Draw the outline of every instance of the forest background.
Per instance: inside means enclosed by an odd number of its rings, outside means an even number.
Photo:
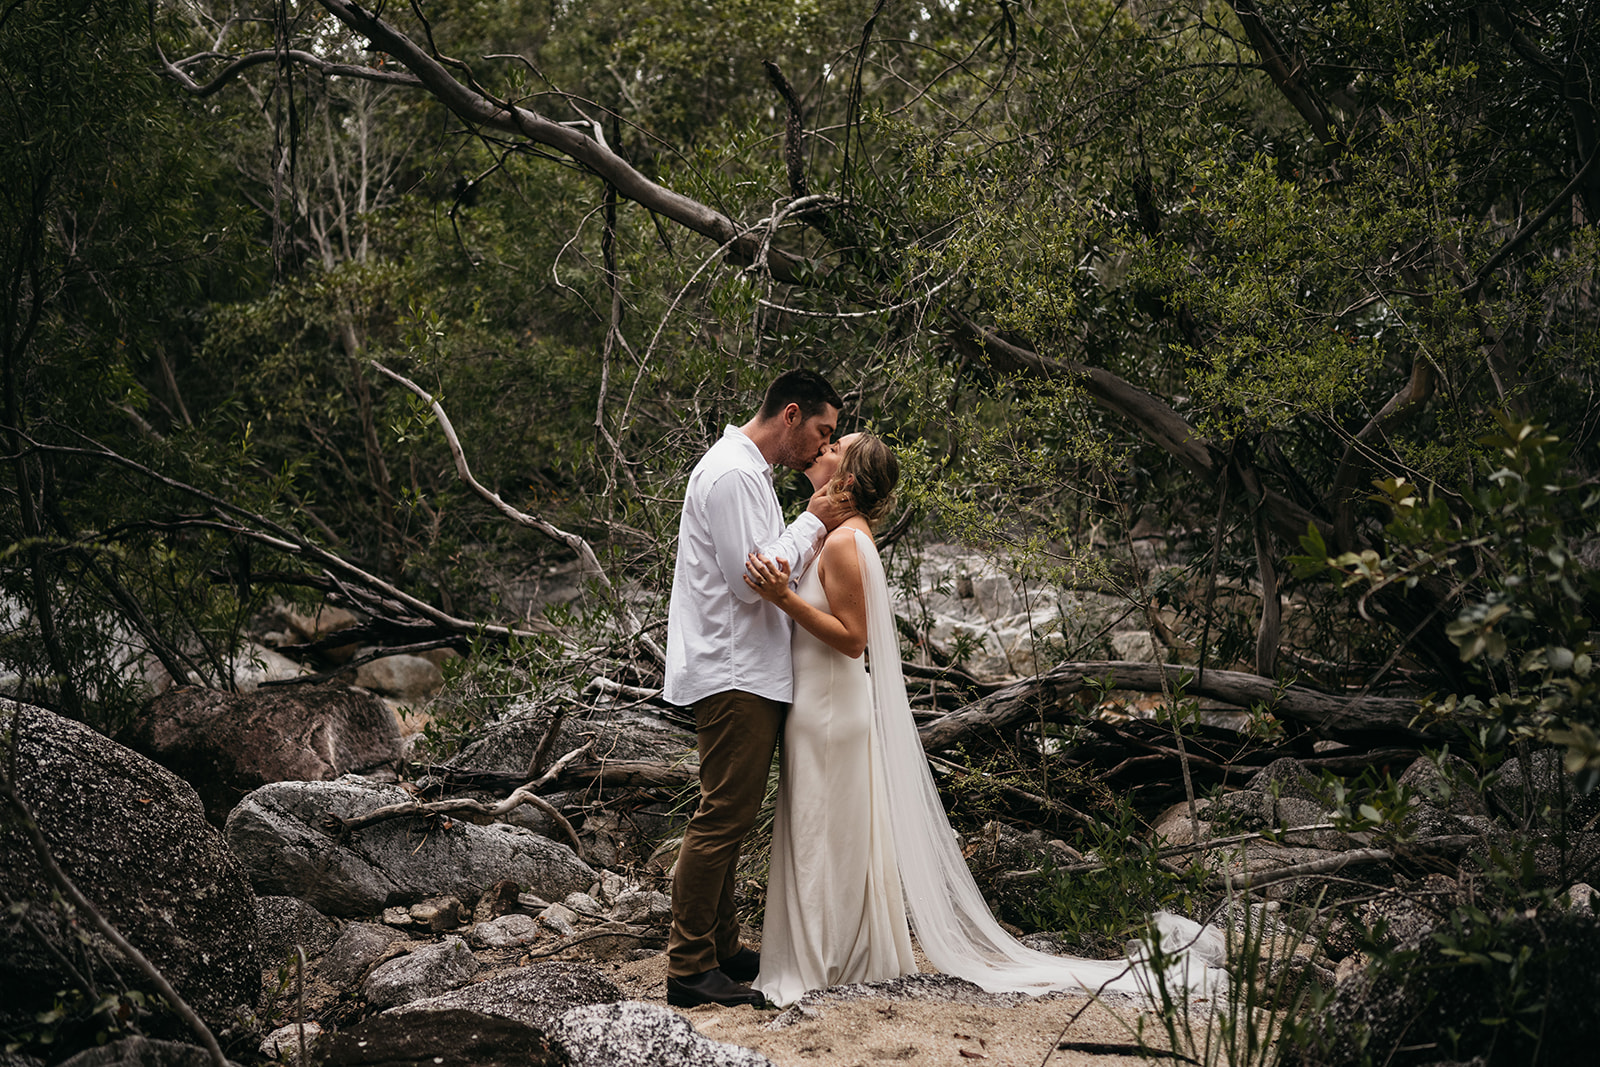
[[[885,433],[905,462],[895,545],[957,540],[992,552],[1041,588],[1112,590],[1148,620],[1166,659],[1341,693],[1418,696],[1420,719],[1375,727],[1368,739],[1422,733],[1490,759],[1511,744],[1559,743],[1585,789],[1600,775],[1593,651],[1600,363],[1595,4],[1588,2],[896,2],[625,0],[383,4],[14,0],[0,11],[0,435],[0,581],[6,595],[0,661],[13,694],[114,732],[146,697],[135,655],[155,657],[171,675],[225,686],[240,633],[269,602],[335,600],[367,612],[370,642],[470,648],[461,691],[492,690],[497,669],[554,692],[606,670],[619,685],[656,686],[679,498],[689,465],[781,368],[818,368],[848,399],[846,426]],[[499,598],[511,576],[570,565],[592,595],[538,619],[504,617]],[[1181,543],[1190,566],[1150,574],[1131,548],[1136,527]],[[1062,661],[1105,660],[1104,636],[1063,631],[1049,648]],[[964,701],[959,648],[943,655],[955,707]],[[1311,745],[1317,730],[1281,720],[1271,728]],[[458,476],[457,440],[484,494]]]

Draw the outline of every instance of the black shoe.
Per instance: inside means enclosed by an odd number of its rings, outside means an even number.
[[[677,1007],[690,1007],[706,1004],[729,1006],[747,1005],[759,1007],[766,1003],[763,995],[747,986],[734,981],[720,970],[715,968],[697,975],[680,978],[668,976],[666,982],[668,1004]]]
[[[760,967],[760,953],[742,946],[738,951],[728,958],[719,961],[719,969],[730,978],[738,982],[748,983],[757,977]]]

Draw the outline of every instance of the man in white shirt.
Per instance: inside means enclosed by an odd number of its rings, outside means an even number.
[[[774,380],[757,415],[741,427],[730,426],[694,468],[685,493],[669,615],[664,696],[669,702],[694,708],[700,761],[701,800],[685,831],[674,876],[667,984],[668,1003],[682,1007],[706,1003],[761,1005],[763,996],[746,985],[759,970],[759,954],[741,945],[734,903],[735,872],[741,844],[757,818],[776,741],[791,695],[790,620],[742,581],[748,552],[789,560],[796,577],[813,560],[824,536],[843,517],[823,493],[814,494],[807,511],[786,528],[773,486],[774,464],[805,470],[834,435],[842,402],[834,389],[815,372],[795,369]]]

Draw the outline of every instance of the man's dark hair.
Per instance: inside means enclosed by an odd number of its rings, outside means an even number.
[[[795,369],[786,372],[773,381],[767,391],[758,416],[764,420],[777,417],[791,403],[798,404],[802,418],[809,418],[822,412],[826,405],[841,410],[844,405],[837,392],[821,375],[809,370]]]

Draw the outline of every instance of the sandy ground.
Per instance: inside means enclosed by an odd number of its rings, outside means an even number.
[[[1141,1014],[1132,1000],[1086,1003],[1086,998],[1061,994],[1040,998],[991,997],[980,994],[969,1003],[884,998],[826,999],[811,1008],[811,1015],[780,1029],[769,1028],[780,1015],[778,1010],[708,1006],[678,1010],[705,1036],[756,1050],[781,1067],[868,1067],[875,1064],[932,1065],[993,1065],[997,1067],[1113,1067],[1151,1062],[1134,1051]],[[605,968],[627,998],[665,1005],[666,956],[662,954]],[[1127,1054],[1057,1049],[1060,1040],[1124,1047]],[[1143,1018],[1148,1044],[1156,1046],[1155,1020]]]

